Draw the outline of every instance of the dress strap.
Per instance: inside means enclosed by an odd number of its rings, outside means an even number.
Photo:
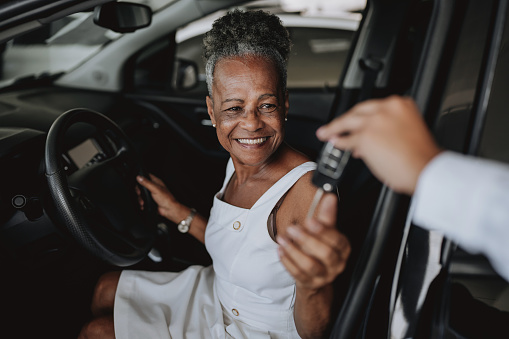
[[[252,209],[259,207],[259,206],[268,203],[272,203],[275,207],[275,202],[279,201],[282,196],[305,174],[316,169],[316,163],[309,161],[294,168],[285,175],[265,192],[260,198],[253,206]]]
[[[229,182],[235,171],[235,169],[233,163],[232,158],[229,158],[226,169],[225,177],[223,183],[221,190],[220,189],[219,194],[223,194],[225,189]]]

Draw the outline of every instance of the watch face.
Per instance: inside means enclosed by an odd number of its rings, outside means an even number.
[[[184,223],[179,223],[178,225],[178,229],[181,233],[185,233],[188,232],[189,228],[189,225],[188,225]]]

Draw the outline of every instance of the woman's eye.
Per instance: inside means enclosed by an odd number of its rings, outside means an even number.
[[[273,104],[265,103],[260,106],[259,109],[262,113],[269,113],[275,111],[277,107],[277,105]]]
[[[232,107],[225,110],[227,112],[238,112],[242,111],[242,108],[237,106],[233,107]]]

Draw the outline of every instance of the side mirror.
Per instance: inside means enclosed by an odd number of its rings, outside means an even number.
[[[133,32],[138,29],[146,27],[150,25],[152,18],[152,11],[150,7],[146,5],[126,2],[109,2],[100,6],[96,6],[94,10],[94,23],[102,27],[121,33]]]
[[[198,67],[196,63],[192,61],[181,59],[176,59],[174,67],[173,80],[174,88],[178,91],[186,91],[190,90],[194,88],[199,84],[198,71]]]

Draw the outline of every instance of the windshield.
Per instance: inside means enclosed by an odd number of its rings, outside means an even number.
[[[40,77],[68,71],[76,67],[96,53],[111,40],[118,39],[122,34],[95,25],[93,21],[93,12],[85,12],[83,13],[75,13],[25,34],[17,37],[0,45],[0,87],[6,86],[21,78],[32,77]],[[130,2],[142,3],[150,6],[154,13],[176,0],[130,0]]]

